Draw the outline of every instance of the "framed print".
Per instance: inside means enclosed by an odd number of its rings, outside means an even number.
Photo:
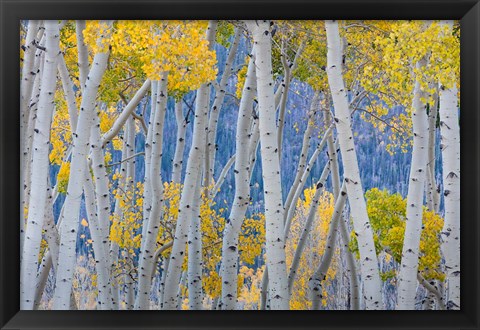
[[[1,193],[0,323],[2,329],[47,328],[189,328],[313,328],[478,329],[478,278],[479,96],[479,32],[480,6],[477,1],[261,1],[32,1],[1,0],[1,67]]]

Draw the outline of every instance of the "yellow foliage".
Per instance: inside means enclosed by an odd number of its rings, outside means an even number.
[[[372,227],[374,231],[374,238],[377,255],[386,250],[398,264],[401,261],[405,229],[406,209],[406,200],[401,197],[400,194],[389,194],[386,190],[382,191],[376,188],[370,190],[366,193],[367,203],[367,210]],[[423,207],[423,229],[421,234],[419,264],[418,270],[427,280],[434,279],[443,280],[444,276],[440,269],[441,262],[440,245],[440,241],[439,236],[442,229],[444,220],[437,214]],[[355,252],[358,258],[358,248],[356,238],[352,231],[350,246],[351,250]]]
[[[62,162],[59,171],[57,175],[57,186],[58,192],[62,193],[66,193],[68,186],[69,179],[70,173],[70,162]]]
[[[325,190],[320,197],[316,216],[310,232],[308,236],[304,251],[302,255],[292,290],[292,295],[290,301],[290,309],[295,310],[305,310],[311,308],[311,298],[308,289],[309,280],[320,263],[321,258],[325,249],[326,240],[328,233],[330,221],[332,217],[334,208],[334,199],[332,194]],[[311,203],[316,190],[315,186],[304,190],[305,200],[298,200],[296,213],[292,221],[290,235],[286,247],[287,270],[290,268],[306,219],[308,215]],[[322,286],[324,299],[323,304],[326,305],[329,298],[326,289],[334,278],[336,274],[337,268],[338,248],[334,254],[332,262]]]
[[[252,265],[255,263],[255,258],[262,255],[262,250],[264,246],[265,242],[265,216],[262,212],[257,214],[253,214],[251,218],[246,218],[242,224],[241,233],[239,237],[239,248],[240,260],[244,263]]]

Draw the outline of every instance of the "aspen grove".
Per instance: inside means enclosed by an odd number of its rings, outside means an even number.
[[[26,310],[422,310],[460,310],[460,145],[459,108],[460,27],[457,21],[217,21],[54,21],[22,20],[20,40],[21,204],[20,239],[21,271],[21,309]]]

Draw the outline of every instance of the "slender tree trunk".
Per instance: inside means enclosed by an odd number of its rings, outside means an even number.
[[[203,310],[202,275],[202,243],[201,220],[200,209],[202,201],[201,194],[201,180],[197,180],[192,207],[192,217],[189,228],[188,237],[188,263],[187,280],[189,304],[189,310]]]
[[[289,293],[291,294],[293,287],[294,282],[302,254],[304,250],[313,222],[316,218],[319,204],[320,197],[324,190],[323,188],[327,177],[329,172],[329,165],[326,170],[316,185],[316,191],[312,200],[307,218],[296,248],[293,260],[290,268],[288,282],[289,289]]]
[[[303,191],[304,186],[311,171],[320,153],[324,147],[327,141],[328,136],[332,133],[332,127],[328,128],[319,144],[310,158],[308,163],[304,170],[296,187],[293,197],[286,208],[288,211],[287,215],[285,218],[285,227],[284,231],[287,239],[290,230],[291,222],[295,213],[297,202],[299,198]],[[326,167],[329,165],[327,163]]]
[[[304,133],[301,151],[299,157],[297,169],[294,181],[289,191],[285,204],[285,215],[287,216],[289,212],[289,209],[292,205],[292,201],[294,196],[296,192],[305,169],[308,155],[308,150],[310,146],[311,136],[313,131],[314,121],[314,117],[318,109],[319,93],[315,92],[310,108],[308,115],[307,127]]]
[[[135,191],[135,141],[136,135],[135,120],[133,114],[127,121],[126,124],[126,158],[126,191]],[[129,274],[125,274],[124,278],[126,297],[126,305],[128,310],[134,309],[135,297],[135,284],[133,280]],[[125,257],[126,263],[128,263],[130,268],[133,268],[133,258],[131,255],[130,251],[125,251]]]
[[[295,71],[298,63],[298,59],[301,55],[305,46],[305,42],[302,42],[296,52],[293,62],[288,62],[285,56],[284,51],[282,46],[281,60],[284,71],[284,76],[283,81],[281,87],[281,95],[279,112],[278,119],[278,133],[277,137],[278,143],[278,151],[280,162],[282,159],[283,143],[283,139],[285,120],[285,114],[288,96],[290,85],[292,78],[292,72]]]
[[[256,90],[255,61],[252,59],[249,63],[245,82],[243,88],[239,109],[236,132],[236,153],[234,173],[235,181],[235,193],[232,208],[228,219],[225,225],[222,249],[222,309],[231,310],[235,309],[237,300],[238,258],[238,239],[241,228],[250,200],[249,149],[249,131],[251,119],[251,111]]]
[[[438,112],[438,89],[434,96],[433,106],[430,107],[428,117],[428,155],[427,164],[426,183],[426,187],[427,205],[430,210],[434,212],[438,212],[439,204],[440,200],[436,182],[435,177],[436,170],[435,172],[436,155],[435,151],[436,141],[436,127]]]
[[[151,83],[150,79],[146,79],[141,87],[135,94],[125,107],[110,129],[106,132],[102,138],[102,146],[104,146],[115,137],[125,124],[135,110],[138,105],[151,87]]]
[[[152,270],[154,267],[153,257],[161,218],[163,203],[163,183],[161,173],[161,167],[163,148],[163,130],[167,105],[167,74],[163,74],[161,79],[158,83],[157,104],[158,104],[152,124],[153,126],[150,173],[151,205],[152,209],[149,217],[148,226],[145,238],[145,242],[139,258],[139,275],[138,290],[134,309],[149,310],[149,297],[152,281]]]
[[[214,187],[210,192],[210,199],[213,200],[216,196],[225,181],[225,179],[236,159],[236,155],[234,154],[227,162],[219,175],[217,180],[216,181]]]
[[[21,142],[20,144],[23,149],[22,162],[21,166],[23,174],[22,179],[24,183],[24,194],[21,195],[23,208],[28,207],[30,188],[31,150],[33,138],[34,116],[36,111],[32,108],[36,103],[34,100],[39,93],[39,82],[42,75],[42,71],[39,67],[43,66],[40,61],[36,60],[36,51],[37,35],[41,21],[35,20],[29,20],[27,28],[27,33],[25,39],[25,43],[22,47],[24,51],[22,66],[20,90],[20,106],[21,122],[20,133]],[[20,231],[20,248],[22,251],[25,226],[25,220],[22,216]]]
[[[111,287],[112,295],[113,305],[120,309],[119,300],[119,286],[118,288],[119,280],[115,276],[117,264],[118,263],[119,251],[120,250],[119,246],[115,241],[111,241],[110,246],[110,251],[111,279],[112,289]],[[120,168],[120,178],[118,181],[118,186],[125,190],[126,182],[126,163],[122,161]],[[122,221],[123,211],[120,206],[120,199],[116,197],[114,207],[114,221]],[[123,141],[122,151],[121,156],[126,155],[127,151],[126,141]]]
[[[327,37],[327,73],[335,111],[335,118],[344,169],[344,175],[353,218],[354,228],[359,245],[361,264],[361,270],[364,287],[364,296],[367,309],[382,309],[383,305],[381,289],[382,284],[379,274],[378,262],[375,250],[373,235],[369,221],[360,177],[357,157],[351,127],[351,116],[342,74],[342,48],[337,21],[326,21],[325,26]]]
[[[205,155],[205,175],[204,186],[207,187],[211,184],[211,181],[214,176],[216,152],[217,149],[216,140],[218,121],[219,116],[223,103],[225,97],[228,80],[232,73],[232,68],[242,32],[242,29],[236,27],[234,38],[232,43],[225,63],[224,70],[216,91],[212,108],[211,108],[209,120],[207,136],[207,147]]]
[[[90,140],[91,150],[92,170],[95,181],[96,212],[96,218],[98,230],[98,247],[96,252],[97,266],[103,268],[100,273],[105,277],[98,281],[103,283],[99,289],[99,297],[105,306],[100,306],[101,308],[116,309],[116,302],[112,300],[111,291],[110,274],[108,261],[109,257],[109,248],[110,210],[110,206],[108,180],[108,174],[106,170],[103,149],[101,145],[101,137],[99,117],[96,114],[91,130],[91,136]],[[87,180],[90,174],[87,174]]]
[[[267,19],[262,21],[247,21],[248,26],[253,35],[255,46],[258,99],[259,115],[259,125],[261,145],[262,165],[262,174],[264,183],[266,230],[266,253],[267,265],[270,274],[269,281],[269,291],[271,302],[271,308],[275,310],[284,310],[289,309],[289,299],[284,247],[285,243],[283,232],[283,207],[280,171],[280,164],[278,156],[278,151],[275,107],[272,72],[270,23]]]
[[[33,138],[35,134],[35,122],[36,122],[38,106],[41,88],[41,83],[43,74],[44,60],[44,51],[39,56],[38,71],[36,74],[31,98],[29,106],[30,107],[27,126],[23,128],[26,130],[25,138],[22,143],[23,150],[23,154],[21,159],[23,162],[21,166],[22,170],[23,189],[22,200],[23,209],[28,209],[32,185],[31,184],[32,179],[31,175],[32,165],[32,160]],[[21,252],[23,249],[23,245],[27,220],[22,214],[20,226],[20,242]],[[21,139],[24,136],[22,131]]]
[[[285,240],[288,240],[288,236],[290,231],[291,223],[295,213],[297,202],[300,196],[303,191],[303,189],[311,170],[317,159],[326,142],[328,137],[332,130],[330,128],[325,132],[324,136],[311,157],[303,173],[298,186],[294,195],[291,202],[290,201],[291,206],[289,209],[284,228],[284,232]],[[330,165],[331,164],[327,163],[322,171],[321,178],[324,178],[323,181],[324,182],[330,170]],[[268,282],[268,267],[263,274],[262,281],[262,287],[267,286]],[[262,291],[260,309],[265,309],[266,305],[266,292]]]
[[[339,228],[341,234],[342,246],[342,252],[345,254],[346,260],[347,271],[349,275],[350,291],[350,308],[353,310],[359,310],[359,286],[355,258],[349,247],[349,243],[350,239],[346,221],[342,212],[342,218],[340,219]],[[331,173],[332,186],[335,198],[335,202],[338,199],[341,187],[340,180],[340,176],[338,160],[338,145],[335,143],[332,135],[330,135],[327,140],[328,151]],[[333,123],[330,111],[330,95],[328,95],[326,100],[325,113],[325,119],[327,124]]]
[[[175,103],[175,113],[177,128],[177,132],[175,152],[173,161],[172,176],[172,182],[177,183],[181,183],[181,177],[182,171],[185,142],[187,121],[183,114],[182,105],[182,100],[177,100]]]
[[[143,213],[142,234],[142,238],[146,237],[149,219],[152,206],[151,187],[151,180],[150,175],[152,158],[151,157],[152,150],[153,130],[154,126],[152,123],[154,119],[157,107],[158,81],[152,81],[151,86],[150,113],[148,130],[145,143],[144,183],[143,206]],[[143,246],[145,241],[146,240],[142,239],[141,246],[141,250],[143,250]]]
[[[49,192],[49,188],[47,180],[49,165],[49,159],[50,133],[52,116],[54,109],[54,95],[56,87],[57,59],[59,52],[59,33],[57,21],[47,21],[45,34],[46,36],[46,52],[44,68],[44,72],[42,78],[42,86],[34,132],[31,174],[31,184],[33,188],[31,192],[28,215],[28,218],[22,254],[21,273],[21,291],[20,308],[23,310],[33,309],[38,262],[43,225],[45,214],[45,205]]]
[[[340,190],[340,193],[337,198],[332,218],[330,224],[324,251],[320,264],[318,268],[310,280],[309,284],[312,295],[312,310],[319,310],[323,296],[322,295],[323,291],[321,286],[327,275],[328,270],[331,264],[333,257],[337,235],[337,230],[338,222],[341,221],[343,211],[347,198],[345,181]]]
[[[201,164],[205,150],[206,133],[208,126],[208,113],[209,93],[210,83],[202,85],[197,91],[193,136],[192,141],[192,145],[187,163],[184,185],[181,195],[179,213],[175,230],[174,241],[166,278],[164,298],[164,308],[168,310],[177,309],[178,297],[178,291],[182,265],[185,252],[188,234],[189,222],[192,216],[192,206],[196,183],[201,178]],[[217,26],[217,21],[210,21],[207,31],[207,38],[212,48]]]
[[[76,20],[76,33],[78,56],[79,80],[82,93],[83,93],[85,89],[85,85],[89,71],[89,67],[88,50],[86,45],[84,42],[83,32],[86,28],[86,21],[82,20]]]
[[[82,99],[78,121],[77,131],[73,136],[73,147],[68,189],[66,198],[61,230],[61,238],[58,267],[54,298],[54,309],[69,309],[69,297],[72,286],[72,282],[76,258],[76,246],[79,214],[83,183],[85,179],[86,163],[86,159],[90,135],[90,128],[93,124],[93,120],[95,115],[96,98],[99,86],[107,65],[108,55],[108,51],[103,53],[101,52],[95,55],[92,67],[87,78],[85,90]]]
[[[420,241],[422,229],[423,203],[427,164],[428,148],[428,120],[425,105],[422,101],[425,93],[421,90],[420,81],[421,77],[416,77],[413,98],[412,122],[413,128],[413,144],[411,165],[407,201],[406,224],[401,264],[398,279],[398,288],[397,309],[402,310],[413,310],[415,307],[415,300],[417,284],[417,277]],[[426,64],[426,60],[423,59],[416,64],[417,70]]]
[[[85,206],[87,211],[90,231],[93,243],[92,242],[95,256],[95,266],[97,274],[97,286],[98,292],[97,309],[104,310],[108,310],[112,309],[112,301],[110,293],[110,278],[108,261],[106,248],[107,246],[102,242],[105,240],[99,217],[98,200],[99,202],[98,195],[96,201],[93,181],[88,169],[85,173],[84,191],[85,201]]]
[[[460,142],[459,123],[457,103],[457,88],[455,85],[449,89],[442,88],[440,94],[440,114],[441,144],[442,148],[444,193],[445,214],[444,227],[442,231],[442,236],[443,242],[441,246],[443,254],[445,258],[445,265],[447,276],[447,309],[460,309]]]

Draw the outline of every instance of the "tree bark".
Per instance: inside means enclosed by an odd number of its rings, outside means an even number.
[[[183,261],[188,235],[188,230],[192,215],[192,206],[195,189],[197,181],[201,176],[201,164],[205,150],[206,133],[208,126],[208,113],[209,93],[210,83],[205,83],[197,91],[194,125],[192,143],[187,164],[183,190],[182,191],[180,200],[179,213],[175,230],[173,246],[166,278],[164,298],[164,309],[173,310],[178,308],[178,291]],[[207,31],[207,38],[212,48],[217,26],[217,21],[210,21]]]
[[[238,258],[238,240],[241,228],[250,200],[249,149],[249,131],[251,119],[251,111],[256,90],[255,61],[252,59],[249,63],[245,82],[243,88],[239,109],[236,132],[236,153],[234,173],[235,183],[235,193],[230,214],[225,224],[222,249],[222,309],[229,310],[235,309],[237,300]]]
[[[202,264],[203,266],[202,257],[202,243],[201,220],[200,208],[202,203],[201,190],[202,189],[201,180],[197,180],[194,197],[192,205],[192,217],[189,228],[188,237],[188,262],[187,281],[189,304],[189,310],[202,310],[203,308],[202,273]]]
[[[398,287],[397,310],[413,310],[415,307],[415,301],[420,243],[420,238],[422,230],[423,204],[425,183],[427,166],[428,146],[428,120],[425,105],[422,101],[424,94],[420,85],[420,77],[416,77],[412,105],[413,145],[412,152],[412,156],[407,199],[406,224],[401,264],[398,279]],[[426,60],[423,59],[416,64],[417,70],[426,64]]]
[[[312,310],[319,310],[323,296],[322,295],[323,291],[321,286],[327,275],[327,273],[332,261],[336,243],[338,222],[341,221],[343,210],[345,206],[347,198],[345,181],[344,182],[337,197],[333,214],[330,224],[324,251],[320,264],[309,282],[310,289],[312,294]]]
[[[84,42],[83,32],[86,27],[86,20],[76,20],[76,33],[78,56],[79,80],[82,93],[83,93],[85,89],[85,85],[89,71],[89,67],[88,50],[86,45]]]
[[[339,142],[341,151],[348,197],[352,211],[352,215],[355,231],[359,245],[361,264],[361,270],[364,287],[364,296],[367,309],[382,309],[383,305],[381,289],[381,280],[379,274],[378,262],[375,250],[373,235],[369,221],[359,171],[358,163],[351,125],[351,116],[342,74],[342,48],[337,21],[326,21],[325,26],[327,37],[327,74],[335,110],[335,119]]]
[[[326,179],[329,173],[329,165],[328,163],[325,171],[324,169],[324,173],[316,185],[316,191],[312,200],[307,218],[296,248],[293,260],[290,268],[288,280],[289,290],[290,295],[293,288],[293,285],[300,262],[301,256],[304,250],[313,222],[316,218],[319,204],[319,200],[324,189],[323,188],[325,184]]]
[[[216,140],[218,121],[219,116],[223,103],[225,97],[228,80],[232,73],[233,68],[232,68],[234,59],[237,52],[242,30],[240,28],[236,28],[234,38],[232,43],[225,63],[224,70],[216,91],[213,105],[210,112],[207,136],[207,146],[205,156],[205,175],[204,186],[207,187],[211,184],[211,180],[214,176],[216,152],[217,149]]]
[[[445,265],[447,276],[447,309],[460,309],[460,140],[459,123],[457,103],[457,88],[455,85],[449,89],[442,88],[440,92],[440,119],[441,141],[444,190],[444,199],[445,209],[444,226],[441,233],[443,241],[441,246],[443,254],[445,258]]]
[[[92,67],[87,78],[85,90],[82,99],[76,132],[73,136],[73,147],[68,189],[66,198],[61,230],[61,239],[53,309],[69,309],[69,297],[72,286],[72,282],[76,258],[76,246],[79,214],[83,183],[85,179],[87,149],[89,144],[90,132],[90,128],[93,124],[93,120],[95,115],[96,98],[99,86],[107,65],[108,55],[108,51],[104,52],[100,52],[95,55]]]
[[[175,113],[177,128],[177,132],[175,152],[173,161],[172,176],[172,182],[177,183],[181,183],[181,177],[182,171],[185,142],[187,121],[183,114],[182,105],[182,100],[177,100],[175,103]]]
[[[255,46],[258,99],[259,115],[259,123],[262,163],[262,175],[264,183],[266,230],[266,252],[267,266],[269,270],[269,291],[271,302],[271,309],[278,310],[284,310],[289,309],[289,299],[284,247],[285,243],[283,232],[283,204],[277,138],[275,105],[272,74],[270,21],[266,20],[260,21],[247,21],[248,27],[252,33]]]
[[[155,116],[151,125],[153,126],[152,135],[151,163],[150,168],[150,178],[151,202],[151,212],[149,216],[148,227],[146,234],[144,238],[145,242],[139,258],[139,273],[138,290],[134,309],[149,310],[149,297],[152,281],[151,275],[154,264],[153,259],[162,211],[164,197],[163,184],[161,172],[161,167],[163,148],[163,130],[167,105],[167,83],[168,75],[166,72],[158,83],[157,101],[158,107],[156,110]]]
[[[21,286],[20,309],[27,310],[33,309],[38,262],[43,224],[45,216],[45,207],[50,188],[47,181],[49,166],[49,159],[50,133],[52,119],[52,115],[54,110],[54,95],[56,87],[57,59],[59,52],[59,33],[57,21],[47,21],[45,34],[46,40],[46,51],[43,76],[37,115],[34,132],[31,174],[31,184],[33,188],[31,192],[28,214],[28,219],[25,234],[25,238],[23,246],[21,268]]]

